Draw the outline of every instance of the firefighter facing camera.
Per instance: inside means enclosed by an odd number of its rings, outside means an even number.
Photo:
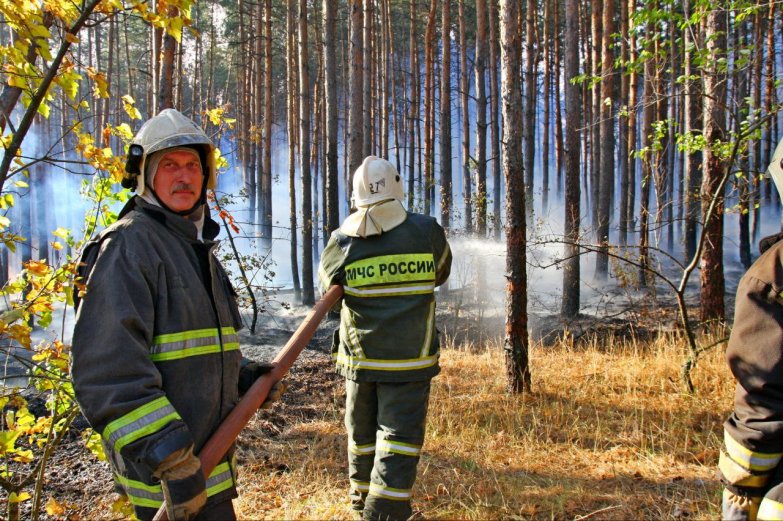
[[[243,327],[233,287],[214,253],[219,225],[210,218],[205,191],[216,186],[215,147],[200,127],[177,111],[169,108],[146,122],[139,130],[129,149],[124,186],[137,192],[120,212],[118,220],[86,245],[80,258],[79,273],[86,285],[86,292],[76,305],[77,312],[72,345],[72,375],[76,398],[87,420],[100,435],[119,490],[127,496],[139,520],[151,519],[165,501],[169,520],[235,520],[232,499],[237,497],[237,472],[232,449],[206,478],[196,455],[254,380],[273,369],[271,364],[253,362],[241,356],[237,331]],[[285,385],[277,383],[263,407],[267,407],[282,394]]]
[[[783,379],[781,362],[783,356],[783,233],[762,239],[760,245],[761,255],[748,270],[739,282],[736,298],[734,323],[726,353],[728,364],[737,382],[734,409],[724,425],[724,446],[718,463],[723,483],[723,518],[727,520],[783,520]],[[780,140],[767,171],[783,199],[783,140]]]
[[[406,211],[402,204],[403,196],[402,181],[396,169],[386,160],[371,156],[366,158],[353,177],[352,206],[356,209],[332,235],[322,255],[319,268],[319,287],[323,294],[334,283],[344,288],[339,329],[335,332],[332,352],[338,372],[346,378],[346,402],[345,423],[347,431],[350,488],[349,495],[353,508],[367,520],[405,520],[412,515],[411,500],[417,465],[423,445],[431,379],[439,373],[439,343],[435,320],[435,287],[446,282],[450,271],[452,256],[443,228],[431,217]]]

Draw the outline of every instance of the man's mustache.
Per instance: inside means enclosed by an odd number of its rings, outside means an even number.
[[[173,192],[180,191],[188,191],[195,192],[195,190],[194,185],[186,183],[181,183],[174,185],[171,191]]]

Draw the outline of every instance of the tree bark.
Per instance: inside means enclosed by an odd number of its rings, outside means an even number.
[[[302,304],[309,307],[315,303],[314,292],[313,263],[313,230],[311,160],[311,139],[310,135],[311,119],[311,95],[309,65],[308,34],[307,19],[307,0],[299,0],[299,43],[300,107],[300,158],[300,171],[302,190],[302,242],[303,246],[302,269]]]
[[[462,169],[464,212],[464,226],[466,233],[470,234],[473,230],[472,203],[472,184],[470,164],[470,123],[469,100],[469,71],[467,63],[466,25],[464,12],[465,0],[458,0],[459,35],[460,57],[460,87],[462,130]]]
[[[326,228],[329,235],[339,227],[338,155],[338,116],[336,70],[336,57],[335,36],[337,0],[323,0],[324,50],[325,82],[324,81],[326,110],[326,170],[325,174],[326,196]]]
[[[434,197],[434,137],[435,95],[434,46],[437,5],[437,0],[431,0],[425,35],[425,94],[424,98],[425,112],[425,131],[424,178],[424,214],[430,216]]]
[[[363,44],[362,33],[364,22],[362,0],[350,0],[349,4],[351,9],[351,28],[350,37],[351,59],[349,81],[350,99],[348,123],[349,134],[348,155],[349,159],[347,177],[350,182],[353,174],[363,161],[363,130],[364,126],[363,113],[364,109],[363,102]]]
[[[600,171],[597,177],[599,181],[598,200],[598,225],[597,234],[599,245],[599,250],[596,259],[595,279],[599,281],[605,281],[608,277],[608,270],[609,266],[608,257],[610,211],[615,173],[614,150],[615,145],[614,122],[614,108],[616,101],[614,76],[613,72],[614,56],[612,50],[612,39],[615,32],[615,23],[614,19],[615,7],[613,0],[606,0],[603,5],[601,55],[602,70],[601,91],[601,99],[605,101],[600,104]]]
[[[504,347],[508,392],[516,394],[531,391],[531,380],[528,355],[527,311],[526,244],[526,219],[524,185],[524,161],[521,141],[515,137],[522,122],[521,105],[521,94],[518,79],[521,50],[521,38],[519,28],[518,2],[514,0],[501,0],[501,46],[504,134],[508,139],[504,140],[503,161],[504,174],[506,181],[506,238],[507,244],[506,267],[506,318]]]
[[[475,68],[476,84],[476,208],[476,233],[482,239],[486,236],[487,214],[486,167],[486,94],[485,77],[487,54],[487,9],[486,0],[476,0],[476,21],[477,25],[476,36]]]
[[[718,191],[723,177],[727,174],[728,165],[712,147],[725,142],[726,115],[724,110],[726,95],[726,74],[718,67],[718,60],[725,57],[726,39],[726,13],[721,10],[711,10],[706,16],[704,39],[708,62],[703,69],[704,95],[703,100],[704,134],[706,146],[703,162],[702,197],[702,218],[704,223],[703,232],[704,236],[700,267],[701,297],[700,318],[702,322],[726,320],[724,304],[725,286],[723,268],[723,248],[724,194]],[[712,215],[706,214],[713,197],[716,201]]]
[[[581,192],[580,183],[580,159],[581,97],[580,86],[571,82],[571,79],[579,75],[579,25],[577,16],[565,16],[564,49],[565,127],[564,160],[565,181],[564,252],[563,288],[561,312],[564,317],[573,318],[578,315],[580,302],[580,254],[578,245],[580,241]],[[565,0],[565,12],[575,14],[578,10],[578,0]]]
[[[440,98],[440,185],[441,225],[448,231],[451,225],[452,187],[451,110],[451,0],[443,0],[442,9],[441,36],[442,44]]]

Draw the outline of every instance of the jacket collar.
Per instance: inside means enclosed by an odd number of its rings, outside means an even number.
[[[123,208],[120,212],[119,219],[133,211],[137,211],[141,212],[182,236],[189,241],[198,241],[196,224],[190,220],[158,206],[149,203],[138,196],[134,196]],[[205,243],[213,242],[219,233],[220,227],[217,222],[211,219],[210,213],[208,207],[204,204],[204,223],[202,232],[203,238]]]

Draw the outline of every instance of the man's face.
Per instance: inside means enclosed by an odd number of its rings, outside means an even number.
[[[173,211],[180,212],[191,209],[199,200],[204,180],[198,155],[195,151],[191,152],[179,150],[166,153],[161,160],[154,177],[153,188],[161,201]]]

